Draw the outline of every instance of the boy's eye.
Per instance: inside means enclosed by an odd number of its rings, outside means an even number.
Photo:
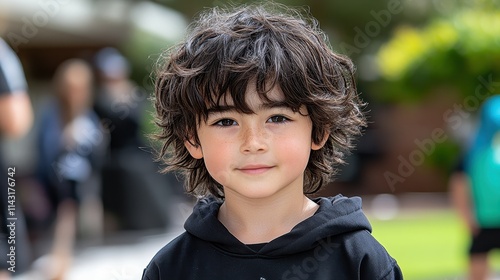
[[[268,119],[268,122],[275,123],[281,123],[285,122],[289,120],[287,117],[279,115],[275,115],[277,116],[273,116]]]
[[[232,126],[237,124],[236,121],[229,119],[222,119],[220,120],[215,123],[215,125],[220,126]]]

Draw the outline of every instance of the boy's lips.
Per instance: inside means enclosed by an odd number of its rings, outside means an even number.
[[[273,166],[269,165],[265,165],[258,164],[254,165],[246,165],[236,169],[239,171],[248,174],[261,174],[273,168]]]

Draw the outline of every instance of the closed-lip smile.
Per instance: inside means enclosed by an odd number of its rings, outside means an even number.
[[[260,174],[264,173],[270,169],[274,167],[269,165],[256,164],[252,164],[250,165],[246,165],[237,169],[237,170],[247,174]]]

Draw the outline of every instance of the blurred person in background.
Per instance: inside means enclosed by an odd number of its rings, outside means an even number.
[[[62,63],[56,71],[53,78],[55,94],[55,99],[43,112],[37,143],[39,152],[38,177],[51,199],[56,213],[52,251],[48,258],[47,273],[51,279],[63,279],[71,263],[74,245],[80,224],[82,233],[88,236],[99,237],[102,232],[102,205],[100,201],[100,170],[107,141],[97,116],[91,107],[93,91],[93,70],[87,62],[77,59],[71,59]]]
[[[108,47],[102,49],[95,55],[94,60],[98,81],[97,90],[94,105],[94,109],[100,118],[104,128],[109,132],[110,140],[108,152],[102,173],[103,199],[105,209],[107,230],[111,231],[126,230],[139,230],[155,228],[164,228],[169,225],[168,204],[164,202],[170,198],[169,188],[159,188],[168,177],[162,176],[158,173],[159,168],[155,165],[150,154],[144,151],[146,144],[141,126],[146,114],[147,93],[130,79],[131,67],[128,60],[115,48]]]
[[[97,72],[98,83],[98,87],[94,105],[94,110],[103,121],[103,125],[106,126],[111,134],[110,145],[111,156],[114,157],[125,149],[130,148],[136,149],[143,144],[141,140],[139,131],[141,119],[144,108],[144,102],[146,99],[146,94],[129,79],[130,71],[130,66],[126,58],[117,50],[113,48],[105,48],[98,52],[95,57],[95,64]]]
[[[471,145],[462,162],[450,179],[450,189],[453,202],[462,219],[465,223],[471,236],[471,242],[469,250],[469,279],[474,280],[488,279],[489,270],[488,253],[495,248],[500,248],[500,119],[500,94],[487,99],[481,108],[479,126]]]
[[[30,98],[27,93],[27,85],[22,66],[17,56],[4,40],[0,38],[0,137],[16,139],[24,137],[31,127],[33,122],[33,112]],[[1,218],[0,225],[0,250],[2,254],[0,257],[0,280],[10,279],[9,265],[7,257],[8,249],[12,244],[6,242],[10,231],[7,227],[8,208],[7,175],[8,170],[0,151],[0,185],[1,189],[0,198],[0,214]],[[25,269],[29,261],[28,244],[27,234],[21,210],[16,204],[16,238],[17,242],[16,247],[16,266],[15,271],[18,273]]]

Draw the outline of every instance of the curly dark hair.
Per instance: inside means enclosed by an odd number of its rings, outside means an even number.
[[[230,96],[240,113],[253,113],[244,100],[248,82],[254,82],[257,91],[263,101],[270,101],[266,94],[277,85],[285,95],[286,105],[296,111],[302,106],[306,107],[313,124],[312,141],[319,145],[328,133],[326,144],[320,149],[311,151],[310,158],[304,174],[304,194],[313,194],[326,184],[336,172],[336,165],[344,162],[343,158],[353,146],[354,137],[360,134],[366,122],[362,109],[364,105],[358,95],[354,79],[354,66],[350,59],[332,51],[325,34],[320,29],[315,19],[299,11],[276,4],[243,5],[236,8],[213,8],[201,14],[191,26],[189,34],[184,41],[166,51],[160,59],[156,73],[154,102],[156,111],[155,123],[160,127],[155,137],[163,142],[156,159],[166,164],[164,171],[180,171],[184,176],[186,192],[200,196],[211,194],[219,198],[224,198],[223,187],[210,176],[202,159],[193,159],[184,145],[186,141],[194,141],[193,145],[199,145],[197,134],[197,124],[207,119],[209,108],[216,106]]]

